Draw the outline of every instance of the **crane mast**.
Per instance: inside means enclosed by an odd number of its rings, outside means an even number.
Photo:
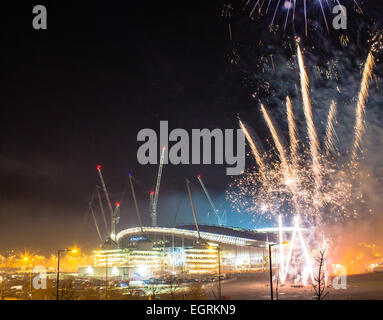
[[[155,190],[154,197],[152,205],[152,213],[151,215],[152,219],[152,226],[155,227],[157,226],[157,207],[158,197],[160,186],[161,179],[163,166],[166,148],[167,147],[163,146],[161,155],[160,162],[158,170],[156,186]]]
[[[119,223],[120,215],[120,203],[118,202],[115,203],[114,216],[113,214],[114,218],[115,224]]]
[[[197,175],[197,179],[198,179],[207,198],[212,208],[212,209],[218,220],[218,225],[221,226],[225,225],[225,220],[223,215],[220,215],[219,211],[218,211],[213,202],[202,180],[201,175]]]
[[[154,191],[150,191],[150,197],[149,212],[151,213],[153,205],[154,195],[155,192]]]
[[[198,239],[201,239],[199,228],[199,227],[196,215],[194,204],[192,198],[190,187],[190,182],[187,178],[185,181],[186,181],[187,188],[190,202],[193,214],[195,224],[198,236]]]
[[[90,202],[89,203],[89,208],[93,218],[93,220],[95,224],[96,229],[101,242],[103,241],[99,228],[97,222],[95,214],[93,208],[93,195],[92,198]]]
[[[115,241],[116,235],[116,223],[118,223],[119,217],[117,216],[118,212],[117,207],[116,205],[116,210],[113,210],[112,206],[103,177],[101,170],[101,165],[97,165],[97,169],[101,183],[105,196],[110,213],[111,219],[111,233],[110,235],[111,239]],[[118,207],[119,209],[119,204]]]
[[[108,226],[106,218],[103,204],[99,190],[100,187],[97,184],[96,186],[96,190],[99,204],[100,210],[102,214],[103,219],[105,227],[105,231],[107,235],[108,233],[109,228]]]
[[[132,195],[135,207],[138,220],[141,229],[141,233],[143,233],[143,226],[140,213],[139,211],[139,207],[138,206],[137,201],[133,184],[132,180],[133,178],[131,174],[129,172],[129,177],[130,185],[132,193]]]

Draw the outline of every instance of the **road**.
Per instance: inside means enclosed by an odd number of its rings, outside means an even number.
[[[327,300],[383,300],[383,272],[380,273],[372,273],[357,275],[349,275],[347,278],[347,289],[343,290],[336,290],[333,288],[325,288],[328,293]],[[267,273],[257,273],[255,274],[238,275],[237,279],[222,283],[222,295],[235,300],[266,300],[270,299],[270,295],[269,278]],[[289,286],[284,286],[278,288],[278,296],[279,300],[311,300],[314,294],[313,288],[309,286],[304,288],[296,288]],[[217,294],[217,284],[206,286],[206,299],[214,299]],[[274,290],[274,298],[277,296]]]

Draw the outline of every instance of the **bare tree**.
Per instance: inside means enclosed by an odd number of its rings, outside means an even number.
[[[316,300],[323,300],[328,294],[328,292],[325,292],[325,280],[326,274],[325,276],[325,271],[323,271],[326,259],[325,254],[326,256],[327,242],[324,248],[324,249],[320,251],[318,258],[316,260],[318,263],[318,272],[317,277],[314,277],[314,279],[315,283],[313,283],[313,287],[315,294],[315,296],[314,296]]]
[[[149,286],[148,287],[149,298],[150,300],[154,300],[158,297],[160,290],[160,288],[156,285],[151,285]]]

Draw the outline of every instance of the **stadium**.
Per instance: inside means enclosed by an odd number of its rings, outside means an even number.
[[[183,275],[187,276],[212,275],[241,272],[254,272],[267,268],[268,255],[267,246],[268,242],[274,240],[276,234],[269,232],[259,232],[227,227],[202,225],[197,227],[192,225],[185,225],[172,228],[168,227],[141,227],[130,228],[120,231],[116,236],[116,241],[109,239],[102,245],[101,249],[94,252],[95,259],[94,268],[83,268],[78,272],[86,277],[100,273],[100,277],[105,277],[105,271],[112,278],[129,279],[144,279],[166,274],[171,275]],[[104,270],[107,265],[110,271]]]

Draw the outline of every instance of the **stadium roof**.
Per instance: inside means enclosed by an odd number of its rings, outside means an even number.
[[[201,239],[210,242],[214,242],[220,244],[225,244],[243,246],[251,246],[264,247],[267,241],[273,241],[275,237],[275,234],[261,233],[255,232],[255,231],[216,226],[200,225],[199,227]],[[175,235],[191,238],[198,238],[198,234],[194,225],[185,225],[171,228],[169,227],[143,227],[143,233],[153,233]],[[137,227],[123,230],[117,234],[117,241],[129,236],[142,235],[141,228]]]

